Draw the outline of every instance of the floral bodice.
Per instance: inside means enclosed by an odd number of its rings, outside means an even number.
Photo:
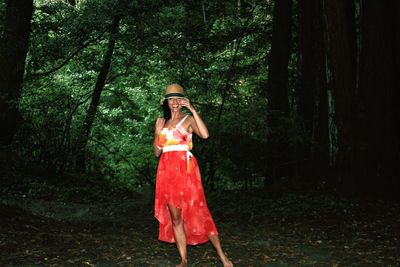
[[[192,134],[186,131],[182,126],[183,121],[189,116],[187,114],[175,127],[165,128],[161,131],[158,137],[158,140],[157,145],[162,148],[163,147],[173,145],[186,145],[188,146],[188,150],[191,150],[193,146],[192,139]]]

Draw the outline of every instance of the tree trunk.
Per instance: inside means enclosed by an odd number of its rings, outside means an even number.
[[[271,50],[269,59],[268,88],[267,94],[269,100],[268,104],[270,112],[275,112],[283,114],[287,114],[289,109],[288,94],[288,65],[290,53],[291,35],[291,26],[292,4],[292,0],[277,0],[274,5],[273,18]]]
[[[399,138],[400,134],[400,107],[398,103],[400,96],[399,90],[400,86],[399,80],[400,66],[399,50],[400,40],[399,36],[400,26],[399,22],[400,10],[400,2],[392,0],[383,2],[375,1],[362,1],[361,25],[362,29],[361,40],[359,96],[360,104],[358,113],[360,122],[357,133],[359,137],[358,150],[358,155],[361,159],[359,172],[357,177],[359,182],[366,186],[365,191],[374,194],[384,194],[389,192],[393,195],[398,194],[400,187],[399,177],[400,173],[400,142]]]
[[[86,151],[86,147],[97,110],[100,100],[101,94],[105,85],[106,79],[110,68],[111,62],[116,40],[116,35],[118,31],[120,21],[120,17],[116,17],[113,22],[111,28],[109,40],[108,45],[106,52],[104,56],[103,64],[98,76],[96,84],[93,92],[91,101],[86,117],[85,121],[82,127],[82,132],[78,146],[77,154],[76,159],[76,170],[79,172],[83,172],[85,169],[86,156],[85,158]]]
[[[280,1],[275,1],[273,13],[272,38],[271,49],[269,60],[268,81],[267,87],[268,107],[268,118],[267,116],[268,130],[267,151],[269,159],[270,173],[266,175],[266,182],[268,176],[274,181],[279,178],[287,175],[288,167],[283,165],[288,161],[288,148],[287,135],[281,131],[285,131],[285,127],[281,124],[287,117],[289,112],[288,89],[288,65],[290,53],[292,4],[292,0],[282,0]]]
[[[346,0],[325,0],[325,8],[328,43],[329,63],[332,75],[332,79],[330,83],[334,96],[335,110],[335,115],[334,119],[337,132],[337,141],[338,145],[335,165],[337,178],[333,182],[347,189],[351,190],[355,190],[353,165],[354,157],[354,117],[356,79],[356,68],[357,56],[355,26],[355,11],[354,2]]]
[[[326,57],[323,10],[322,0],[299,0],[299,38],[300,74],[300,85],[298,89],[298,112],[304,123],[305,131],[309,139],[306,142],[308,147],[304,148],[304,158],[307,160],[301,164],[303,170],[302,177],[308,177],[308,179],[317,176],[319,180],[328,168],[329,163],[328,148],[329,143],[328,126],[328,103],[326,79]],[[310,182],[315,182],[311,179]]]
[[[33,0],[6,0],[6,6],[3,36],[0,45],[0,88],[1,92],[0,99],[0,146],[6,146],[11,144],[13,138],[17,128],[19,114],[18,109],[18,103],[22,87],[25,64],[29,44],[31,25],[31,21],[33,9]]]

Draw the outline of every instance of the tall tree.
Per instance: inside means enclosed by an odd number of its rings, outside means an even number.
[[[287,114],[289,109],[288,94],[288,65],[290,53],[291,36],[291,26],[292,4],[292,0],[278,0],[274,2],[273,16],[272,37],[270,57],[269,59],[268,80],[268,91],[267,91],[269,103],[269,111]]]
[[[323,10],[322,0],[299,0],[298,5],[299,15],[298,40],[300,68],[300,78],[298,90],[298,112],[304,123],[305,131],[307,135],[306,140],[306,147],[303,155],[307,160],[302,165],[306,172],[302,175],[309,178],[312,174],[312,169],[318,177],[323,174],[322,172],[328,168],[329,159],[328,152],[329,139],[328,126],[328,103],[326,79],[326,57]]]
[[[0,88],[1,92],[0,97],[0,145],[10,145],[17,128],[18,114],[18,104],[22,86],[24,73],[26,56],[28,51],[31,27],[31,21],[33,10],[33,0],[7,0],[3,35],[0,44]]]
[[[328,43],[329,63],[332,75],[330,86],[333,90],[335,106],[334,112],[335,114],[334,119],[337,130],[337,138],[338,148],[335,165],[337,172],[337,180],[333,182],[343,185],[349,185],[344,188],[354,189],[354,171],[353,167],[354,153],[354,109],[356,101],[355,97],[356,89],[356,81],[357,53],[355,23],[355,6],[354,1],[342,0],[326,0],[324,5],[325,9]]]
[[[280,173],[283,163],[287,160],[288,150],[282,154],[282,146],[285,146],[285,134],[282,135],[282,119],[288,116],[289,111],[288,88],[288,65],[291,49],[291,40],[292,36],[291,32],[292,0],[278,0],[274,2],[273,14],[272,35],[271,48],[269,62],[267,92],[268,100],[268,116],[267,121],[269,130],[268,141],[268,152],[270,156],[270,162],[274,169],[271,174],[273,180],[285,174]]]
[[[399,89],[400,85],[399,79],[400,67],[399,49],[400,41],[400,25],[399,21],[400,11],[400,5],[398,1],[387,1],[383,3],[376,1],[362,1],[361,24],[362,31],[361,38],[360,69],[360,78],[358,94],[360,102],[359,116],[360,126],[357,132],[359,137],[358,154],[360,158],[358,180],[360,184],[366,186],[365,190],[372,192],[391,192],[397,195],[400,188],[399,176],[400,172],[400,137],[400,109],[398,102],[400,95]]]
[[[112,57],[116,41],[116,35],[117,35],[121,18],[118,16],[116,16],[113,21],[110,31],[110,35],[106,52],[104,56],[103,63],[96,82],[94,90],[92,94],[91,102],[88,109],[85,120],[82,127],[82,132],[80,140],[78,143],[78,148],[76,162],[76,167],[78,171],[83,171],[85,168],[85,155],[86,147],[95,117],[100,100],[101,94],[104,88],[109,71],[112,59]]]

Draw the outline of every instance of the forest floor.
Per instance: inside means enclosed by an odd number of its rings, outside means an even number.
[[[60,183],[41,182],[33,178],[23,183],[17,182],[1,186],[0,207],[0,266],[155,266],[173,266],[180,261],[174,244],[163,243],[157,240],[158,223],[153,216],[153,197],[150,188],[147,193],[139,194],[101,182],[88,179],[78,182],[71,180]],[[218,193],[207,193],[208,204],[218,228],[223,247],[236,266],[400,266],[400,207],[398,203],[379,201],[358,201],[320,194],[287,193],[278,195],[263,191],[242,192],[231,191]],[[221,266],[210,243],[188,247],[190,266]]]

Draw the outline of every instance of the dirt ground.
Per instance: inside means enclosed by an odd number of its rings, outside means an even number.
[[[262,192],[233,192],[214,194],[208,193],[208,203],[218,228],[223,247],[236,266],[400,266],[400,213],[399,204],[380,201],[357,201],[322,195],[283,194],[279,196],[272,196]],[[4,189],[0,201],[0,266],[161,266],[175,266],[179,261],[178,254],[174,245],[157,241],[158,225],[152,214],[152,196],[113,191],[108,194],[106,190],[100,197],[87,194],[94,190],[89,184],[87,188],[73,188],[74,194],[69,193],[61,198],[56,196],[61,194],[54,188],[49,189],[52,193],[37,192],[33,193]],[[210,243],[198,246],[189,246],[188,253],[190,266],[221,266]]]

